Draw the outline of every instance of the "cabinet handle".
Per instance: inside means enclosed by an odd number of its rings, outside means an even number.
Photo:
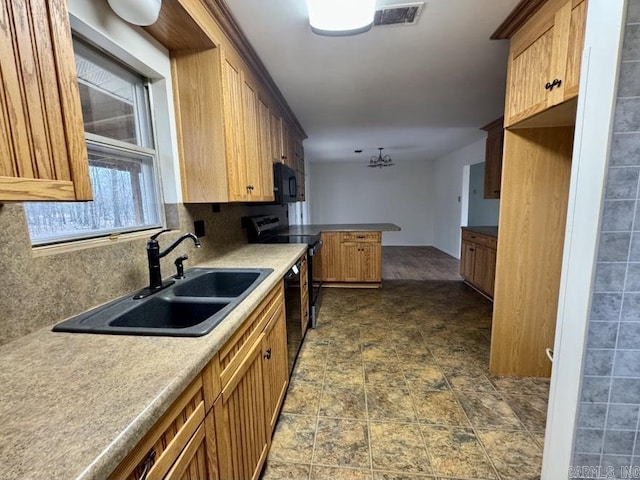
[[[263,355],[266,360],[268,360],[272,357],[271,356],[272,351],[270,347],[269,349],[267,349],[264,355]]]
[[[553,90],[554,87],[558,87],[561,86],[562,82],[563,81],[559,79],[555,79],[551,82],[547,82],[545,86],[545,89],[550,91]]]
[[[475,251],[475,249],[474,248],[470,248],[469,251]]]
[[[493,192],[497,194],[501,193],[500,192],[500,190],[494,190]]]
[[[472,234],[471,238],[474,239],[477,237],[473,235]]]
[[[148,454],[145,460],[143,465],[144,467],[142,472],[140,476],[140,480],[146,480],[146,479],[151,468],[154,464],[155,462],[156,454],[155,450],[152,449]]]

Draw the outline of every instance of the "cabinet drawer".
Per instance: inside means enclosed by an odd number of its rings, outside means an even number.
[[[462,236],[462,240],[470,242],[489,247],[495,249],[497,245],[497,241],[496,237],[491,236],[467,230],[463,230]]]
[[[220,378],[223,389],[257,340],[266,326],[268,322],[277,311],[278,307],[282,304],[284,295],[282,282],[280,282],[266,297],[250,316],[219,351]]]
[[[199,375],[179,398],[172,405],[164,415],[110,476],[109,480],[139,480],[146,472],[148,480],[164,478],[205,417],[204,393],[202,380]]]
[[[381,232],[343,232],[341,238],[341,242],[356,242],[360,243],[365,242],[381,242]]]

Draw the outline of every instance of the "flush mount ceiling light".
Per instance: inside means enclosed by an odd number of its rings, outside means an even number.
[[[368,31],[373,24],[375,12],[375,0],[306,0],[309,14],[309,19],[312,31],[318,35],[333,36],[341,36],[354,35]]]
[[[383,147],[379,147],[379,156],[372,156],[368,165],[366,166],[373,168],[379,168],[393,166],[394,164],[390,156],[388,155],[382,155]]]
[[[161,7],[162,0],[108,0],[109,5],[118,16],[129,23],[141,26],[147,26],[151,25],[157,21]]]

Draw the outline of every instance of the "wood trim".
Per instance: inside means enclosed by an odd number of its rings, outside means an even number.
[[[0,176],[0,202],[8,202],[32,200],[37,201],[72,201],[76,200],[76,195],[73,181],[36,179],[13,177],[6,177]]]
[[[205,440],[205,427],[203,422],[197,429],[182,451],[170,470],[166,475],[165,480],[178,480],[182,478],[193,458],[198,450]]]
[[[213,407],[215,401],[221,392],[220,369],[219,357],[217,353],[205,367],[202,372],[203,389],[205,406],[206,412],[209,412]]]
[[[144,29],[163,45],[171,51],[176,51],[196,49],[208,49],[216,46],[212,39],[208,36],[198,22],[196,17],[192,16],[185,7],[180,0],[163,0],[161,9],[158,20],[151,26],[144,27]]]
[[[509,39],[525,24],[532,18],[547,0],[522,0],[511,12],[491,36],[490,39],[495,40]]]
[[[307,138],[306,133],[301,125],[260,58],[238,25],[229,8],[223,0],[202,0],[202,2],[210,12],[219,26],[226,35],[248,65],[261,81],[287,118],[289,124],[296,128],[298,135],[303,139]]]

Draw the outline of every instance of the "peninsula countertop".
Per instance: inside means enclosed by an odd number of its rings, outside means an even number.
[[[3,479],[105,479],[189,384],[306,249],[305,245],[255,245],[243,246],[211,261],[202,263],[199,267],[245,268],[252,267],[273,268],[273,272],[208,335],[191,338],[61,333],[54,333],[49,328],[40,330],[0,347],[0,470]]]
[[[380,231],[384,232],[399,231],[402,229],[398,226],[391,223],[362,223],[346,224],[323,224],[291,225],[286,233],[293,235],[316,235],[323,232],[334,231]]]

